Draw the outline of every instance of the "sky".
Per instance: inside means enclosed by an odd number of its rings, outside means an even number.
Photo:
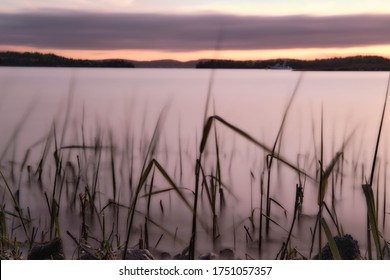
[[[309,59],[361,55],[378,55],[390,57],[390,1],[384,0],[252,0],[81,0],[0,0],[0,50],[48,52],[74,58],[93,59],[120,58],[138,60],[174,59],[184,61],[205,58],[257,60],[262,59],[285,58]]]

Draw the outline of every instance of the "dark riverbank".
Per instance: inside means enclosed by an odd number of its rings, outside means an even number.
[[[227,69],[290,69],[302,71],[390,71],[390,59],[378,56],[357,56],[341,58],[336,58],[309,60],[285,59],[255,60],[240,61],[236,60],[208,60],[204,59],[187,61],[167,60],[139,61],[120,59],[91,60],[77,59],[70,59],[52,54],[8,52],[0,52],[0,66],[46,67],[95,67],[118,68],[200,68]]]
[[[244,61],[222,60],[210,60],[197,63],[197,68],[214,68],[237,69],[286,69],[290,68],[294,70],[307,71],[390,71],[390,59],[377,56],[353,56],[355,57],[338,58],[307,60],[285,59],[277,59],[258,61]]]
[[[59,56],[52,54],[32,53],[28,52],[23,53],[13,52],[0,52],[0,66],[10,66],[33,67],[96,67],[129,68],[133,68],[134,64],[129,61],[120,59],[98,60],[91,60],[71,59]]]

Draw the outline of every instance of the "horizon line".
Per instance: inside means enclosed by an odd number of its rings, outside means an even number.
[[[390,60],[390,56],[379,55],[367,54],[357,54],[351,55],[326,57],[320,58],[321,57],[307,59],[287,57],[270,58],[262,59],[238,59],[230,58],[232,59],[220,58],[203,58],[184,60],[169,58],[165,58],[148,60],[140,60],[124,58],[117,57],[109,58],[94,59],[88,58],[77,58],[69,56],[63,55],[58,54],[54,52],[28,51],[1,50],[0,50],[0,53],[7,53],[30,54],[53,55],[64,58],[72,60],[102,61],[107,60],[120,60],[132,62],[146,62],[169,61],[173,61],[177,62],[184,63],[199,61],[238,61],[236,62],[245,61],[261,61],[284,60],[289,61],[287,60],[310,61],[320,60],[337,59],[342,59],[354,57],[378,57]]]

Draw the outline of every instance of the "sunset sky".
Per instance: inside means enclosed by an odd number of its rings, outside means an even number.
[[[139,60],[174,59],[183,61],[202,58],[248,59],[291,58],[308,59],[328,57],[358,55],[378,55],[390,57],[390,1],[376,0],[365,1],[357,0],[183,0],[0,0],[0,50],[50,52],[68,57],[93,59],[112,58],[121,58]]]

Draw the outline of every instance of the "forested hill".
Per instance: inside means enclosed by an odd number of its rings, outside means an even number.
[[[313,60],[280,59],[240,61],[232,60],[195,60],[183,62],[174,60],[136,61],[121,59],[90,60],[65,58],[54,54],[48,54],[25,52],[26,53],[14,52],[0,52],[0,66],[27,66],[50,67],[90,67],[137,68],[221,68],[244,69],[266,69],[279,68],[274,65],[289,67],[294,70],[323,71],[390,71],[390,59],[377,56],[357,56],[342,58],[319,59]]]
[[[135,65],[129,61],[120,59],[94,60],[71,59],[59,56],[52,54],[33,53],[29,52],[22,53],[16,52],[0,52],[0,66],[26,66],[49,67],[108,67],[131,68]]]
[[[223,60],[209,60],[200,62],[195,66],[198,68],[212,68],[255,69],[271,69],[276,65],[285,65],[295,70],[324,71],[390,71],[390,59],[377,56],[352,56],[354,57],[308,60],[282,59],[278,59],[258,61],[245,61]]]

